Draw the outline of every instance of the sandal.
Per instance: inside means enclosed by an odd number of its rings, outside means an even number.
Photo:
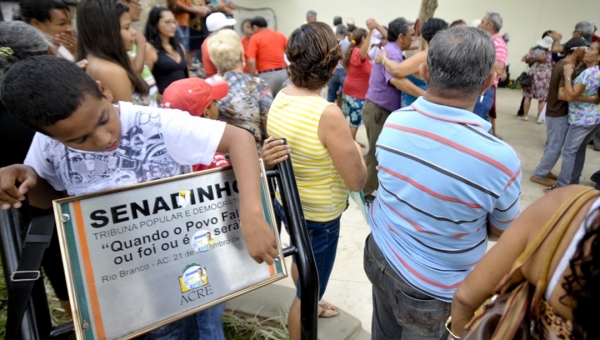
[[[332,305],[328,303],[324,302],[318,304],[318,306],[322,308],[321,312],[319,312],[318,317],[321,318],[331,318],[339,315],[340,313],[339,309]]]

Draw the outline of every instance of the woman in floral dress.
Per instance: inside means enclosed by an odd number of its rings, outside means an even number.
[[[524,58],[527,63],[533,65],[528,74],[533,76],[532,86],[523,89],[523,96],[525,97],[524,106],[524,115],[520,118],[523,120],[528,120],[528,114],[531,104],[532,98],[538,100],[538,122],[541,123],[539,116],[542,111],[545,104],[549,88],[552,67],[554,63],[552,59],[552,52],[549,50],[553,42],[552,37],[548,36],[538,41],[539,48],[531,50]]]
[[[594,42],[586,53],[583,59],[586,69],[573,80],[574,72],[574,66],[569,64],[564,66],[564,73],[565,81],[564,94],[569,103],[569,109],[568,118],[569,126],[561,152],[562,162],[561,170],[556,183],[556,187],[562,187],[571,184],[578,184],[584,164],[587,146],[594,136],[600,129],[600,107],[595,100],[595,96],[599,94],[600,86],[600,42]]]

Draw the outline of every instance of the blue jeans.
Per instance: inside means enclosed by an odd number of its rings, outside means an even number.
[[[364,255],[364,269],[373,286],[372,291],[373,308],[372,319],[371,338],[379,340],[432,340],[445,339],[449,336],[445,328],[445,322],[451,312],[450,303],[437,300],[426,295],[414,289],[403,280],[390,265],[370,234],[366,240]]]
[[[345,79],[346,75],[346,71],[342,68],[338,68],[331,79],[328,84],[328,93],[327,100],[332,103],[335,103],[337,98],[337,92],[340,91],[343,86]]]
[[[177,25],[175,35],[178,41],[183,45],[186,50],[186,51],[190,51],[190,31],[189,27],[184,27]]]
[[[563,147],[561,152],[562,160],[561,170],[556,183],[556,187],[563,187],[572,184],[578,184],[583,168],[585,160],[585,156],[588,143],[592,140],[599,129],[600,125],[583,126],[571,125],[568,129]]]
[[[475,107],[473,112],[484,120],[488,120],[488,114],[493,104],[494,100],[494,95],[496,88],[492,86],[481,96],[478,97]]]
[[[221,303],[210,308],[195,314],[199,335],[199,340],[225,340],[225,337],[222,324],[221,319],[226,307],[226,303]]]
[[[328,222],[318,222],[306,221],[308,231],[317,269],[319,281],[319,300],[321,299],[326,289],[331,272],[334,264],[339,237],[340,223],[340,216],[336,219]],[[277,201],[273,201],[274,205],[275,211],[281,219],[284,224],[286,224],[285,215],[283,208]],[[296,295],[300,300],[301,294],[299,281],[296,284]]]
[[[559,159],[565,140],[569,126],[567,116],[563,116],[561,117],[546,117],[547,133],[547,141],[542,158],[532,176],[543,179],[548,175]]]
[[[197,340],[225,340],[221,319],[222,315],[225,310],[226,303],[222,303],[160,328],[151,332],[146,335],[145,340],[177,340],[182,339]]]

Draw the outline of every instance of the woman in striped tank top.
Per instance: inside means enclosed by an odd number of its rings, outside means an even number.
[[[281,141],[270,142],[275,138],[286,138],[288,144],[307,228],[311,236],[311,242],[319,276],[319,299],[324,294],[333,265],[339,236],[340,218],[347,205],[349,190],[361,191],[366,181],[366,169],[360,146],[355,142],[342,112],[339,107],[320,97],[321,90],[329,81],[342,57],[335,34],[329,26],[319,22],[304,25],[294,31],[288,42],[286,54],[290,62],[291,85],[278,93],[271,106],[267,123],[268,138],[263,149],[263,158],[268,166],[272,166],[287,157],[287,146],[281,145]],[[298,289],[289,314],[289,333],[292,340],[300,338],[300,293]],[[319,307],[319,316],[328,317],[337,315],[336,309],[322,303]],[[274,203],[276,211],[285,223],[283,211],[279,199]],[[297,282],[297,271],[294,264],[292,275]]]

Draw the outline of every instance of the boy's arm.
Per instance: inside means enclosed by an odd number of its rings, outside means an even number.
[[[259,263],[266,262],[271,265],[278,254],[276,241],[272,230],[265,220],[262,209],[260,175],[258,158],[256,152],[255,142],[252,135],[241,129],[227,124],[217,150],[224,153],[229,153],[231,162],[237,179],[240,197],[242,232],[250,255]]]

